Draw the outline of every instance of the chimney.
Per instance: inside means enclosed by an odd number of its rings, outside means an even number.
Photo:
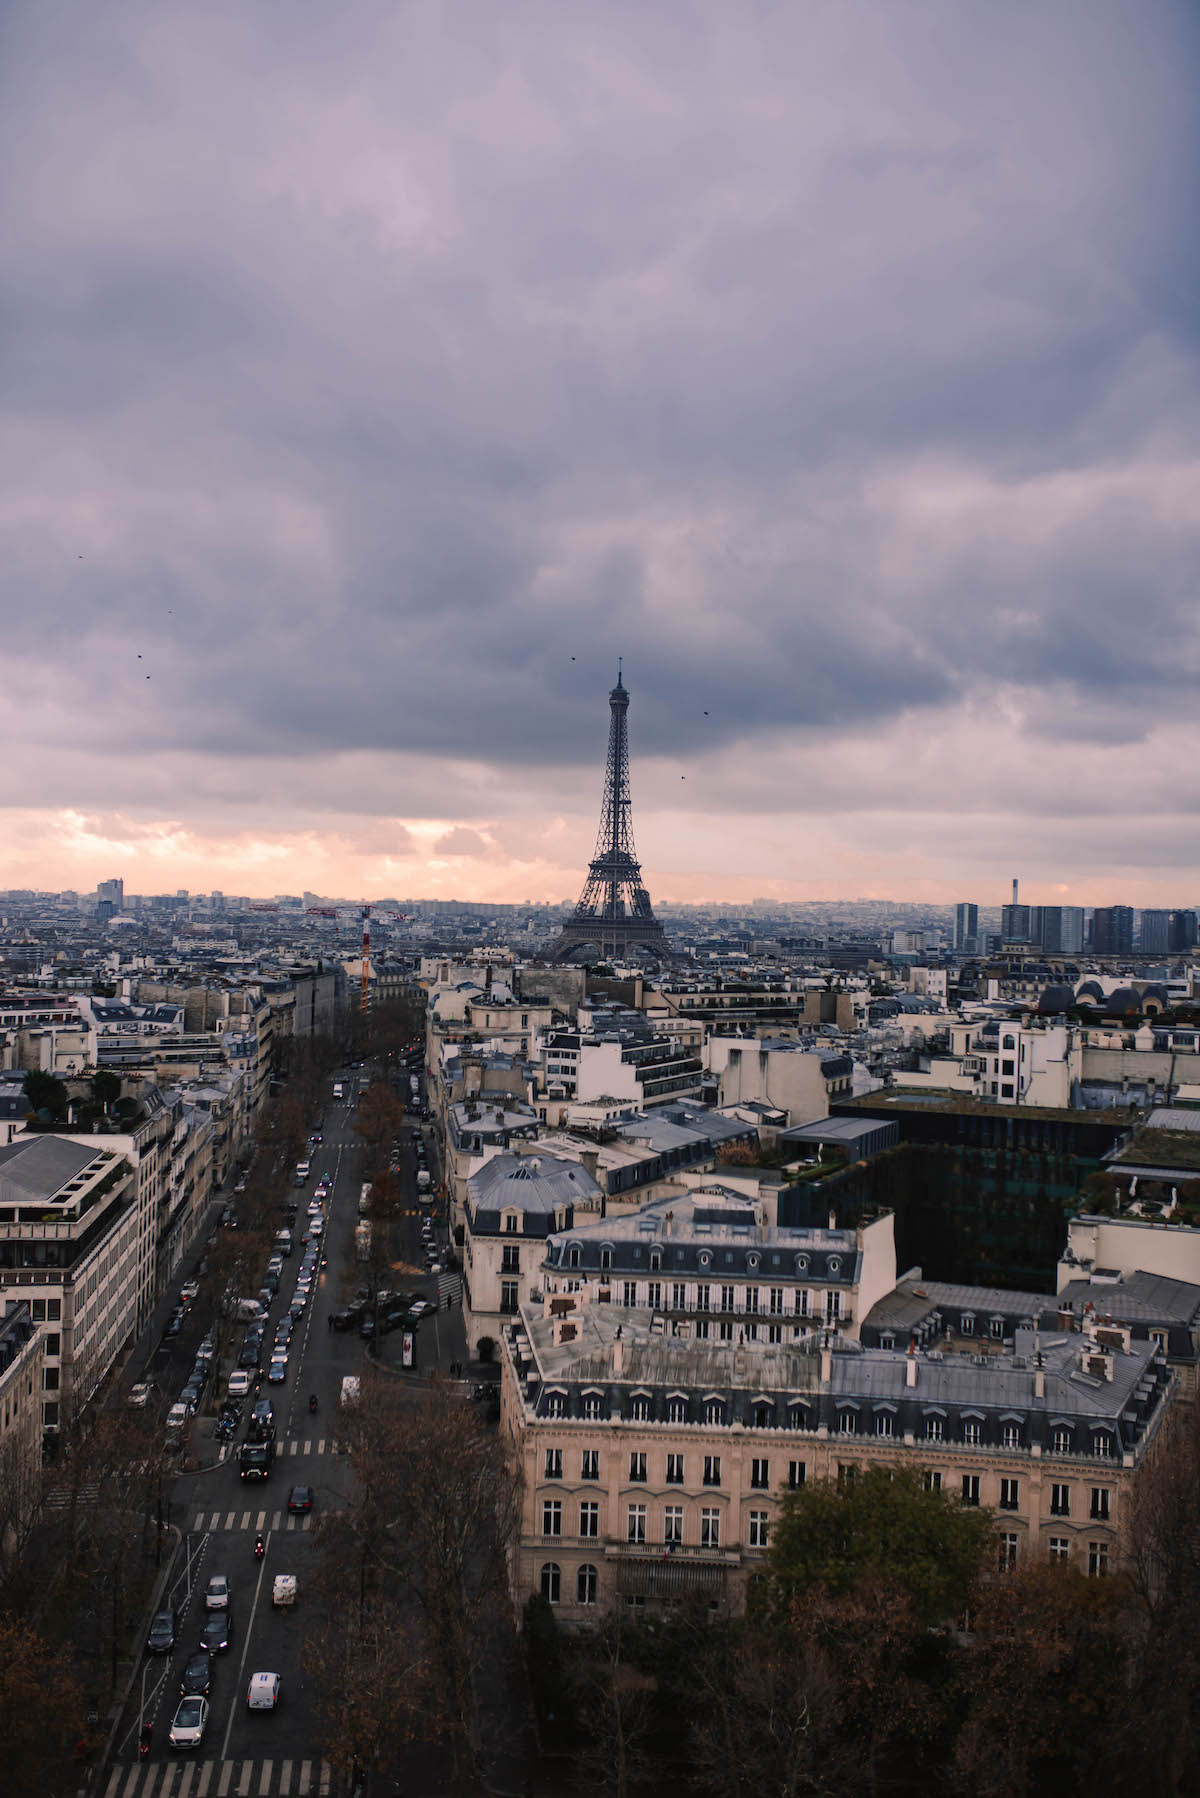
[[[580,1162],[586,1172],[598,1183],[598,1171],[599,1155],[597,1150],[585,1150],[580,1153]]]
[[[918,1365],[916,1353],[916,1341],[915,1336],[910,1338],[910,1342],[906,1358],[906,1387],[915,1388],[918,1382]]]
[[[831,1207],[828,1214],[828,1228],[832,1231],[837,1229],[836,1211]]]
[[[820,1381],[822,1390],[827,1390],[831,1384],[832,1370],[832,1350],[829,1336],[824,1333],[821,1340],[820,1357]]]
[[[614,1377],[620,1378],[624,1374],[625,1366],[624,1340],[618,1335],[613,1341],[612,1365]]]
[[[1036,1359],[1036,1366],[1034,1378],[1034,1395],[1036,1399],[1045,1400],[1045,1375],[1042,1355],[1039,1350]]]
[[[1019,883],[1018,878],[1014,878],[1012,884],[1012,903],[1015,907],[1018,903],[1018,897]]]

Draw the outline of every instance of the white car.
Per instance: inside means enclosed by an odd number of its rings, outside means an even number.
[[[144,1408],[149,1400],[151,1388],[148,1383],[142,1382],[134,1385],[128,1394],[127,1403],[131,1408]]]
[[[238,1369],[230,1374],[227,1386],[227,1395],[232,1398],[245,1398],[250,1393],[252,1386],[251,1376],[247,1370]]]
[[[206,1731],[209,1718],[209,1703],[203,1696],[189,1696],[181,1699],[169,1732],[169,1743],[172,1748],[178,1750],[194,1749],[199,1747]]]
[[[204,1606],[207,1611],[222,1610],[228,1609],[230,1595],[227,1575],[215,1574],[210,1577],[204,1596]]]
[[[247,1708],[252,1711],[257,1710],[273,1710],[278,1706],[281,1683],[280,1675],[272,1672],[257,1672],[252,1674],[249,1685],[247,1697]]]

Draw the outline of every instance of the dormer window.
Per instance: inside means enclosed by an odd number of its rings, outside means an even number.
[[[600,1265],[601,1271],[606,1272],[611,1271],[612,1261],[612,1250],[608,1247],[603,1247],[600,1251]]]
[[[757,1269],[759,1265],[759,1257],[756,1253],[752,1253],[747,1256],[747,1268],[752,1271]]]
[[[802,1273],[807,1273],[809,1266],[809,1259],[807,1255],[801,1254],[796,1257],[795,1264],[797,1272]]]
[[[569,1246],[568,1255],[568,1265],[572,1268],[578,1268],[580,1265],[580,1248],[578,1244],[573,1244]]]
[[[519,1214],[515,1212],[511,1211],[505,1213],[503,1218],[504,1232],[508,1234],[514,1234],[519,1232]]]
[[[707,1251],[703,1251],[698,1255],[698,1260],[700,1267],[707,1269],[711,1264],[711,1254]]]
[[[830,1256],[827,1261],[827,1272],[830,1277],[835,1277],[839,1275],[841,1270],[841,1262],[839,1257],[835,1256]]]
[[[660,1271],[662,1262],[661,1250],[655,1248],[650,1251],[650,1271]]]

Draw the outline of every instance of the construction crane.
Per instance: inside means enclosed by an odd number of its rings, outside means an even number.
[[[370,903],[365,901],[363,909],[363,928],[361,958],[360,1012],[365,1023],[369,1014],[369,966],[370,944]]]

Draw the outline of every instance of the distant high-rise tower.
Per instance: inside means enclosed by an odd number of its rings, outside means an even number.
[[[627,729],[628,694],[619,671],[617,684],[610,693],[610,726],[603,805],[596,845],[585,886],[575,909],[550,952],[554,959],[563,959],[575,951],[595,944],[603,956],[615,955],[636,947],[651,949],[663,957],[670,953],[662,926],[655,917],[636,856],[631,821]]]
[[[1092,938],[1092,948],[1095,953],[1128,956],[1133,950],[1133,909],[1122,904],[1095,909],[1093,915]]]
[[[954,948],[956,952],[971,955],[978,953],[979,947],[978,904],[961,901],[956,907],[955,917]]]

